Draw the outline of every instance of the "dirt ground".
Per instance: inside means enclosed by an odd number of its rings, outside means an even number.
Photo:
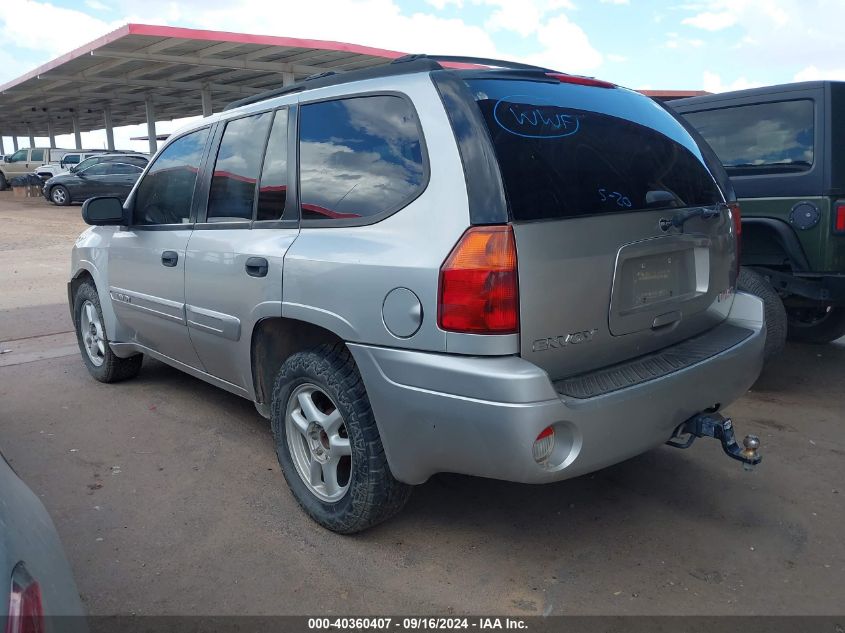
[[[790,345],[744,398],[729,407],[740,435],[756,432],[762,439],[764,463],[752,474],[724,456],[716,442],[701,441],[685,452],[665,446],[614,467],[570,481],[536,487],[450,475],[438,476],[416,489],[406,510],[392,521],[355,537],[341,537],[317,527],[301,512],[285,485],[276,460],[268,426],[250,403],[150,360],[135,381],[109,386],[91,380],[79,358],[66,305],[66,280],[72,243],[83,227],[79,207],[57,208],[40,199],[22,200],[0,191],[0,349],[9,351],[0,355],[0,447],[22,477],[40,495],[55,520],[87,607],[92,614],[517,614],[841,614],[845,581],[845,341],[822,347]]]

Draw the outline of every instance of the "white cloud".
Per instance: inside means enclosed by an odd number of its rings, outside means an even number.
[[[528,62],[565,72],[576,73],[587,72],[600,67],[604,59],[603,55],[591,45],[585,32],[565,15],[560,15],[545,22],[537,31],[537,39],[545,48],[544,52],[528,57]]]
[[[828,80],[845,81],[845,67],[833,69],[821,69],[813,65],[811,65],[796,73],[793,80],[797,82],[805,81]]]
[[[733,26],[737,21],[737,16],[731,11],[719,12],[721,13],[707,12],[700,13],[692,17],[683,19],[682,24],[692,26],[709,31],[718,31]]]
[[[106,22],[76,10],[56,6],[46,2],[38,2],[34,0],[3,0],[0,16],[0,40],[6,44],[13,43],[18,47],[39,51],[52,57],[69,51],[109,32],[119,26],[121,22]]]
[[[761,82],[750,81],[743,76],[736,79],[732,82],[728,83],[724,83],[720,75],[711,71],[704,71],[702,83],[705,91],[716,93],[745,89],[762,86]]]
[[[453,4],[459,9],[463,8],[463,0],[426,0],[426,2],[438,10],[443,10],[447,6]]]

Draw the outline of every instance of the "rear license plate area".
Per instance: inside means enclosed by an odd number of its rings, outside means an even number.
[[[643,309],[688,298],[696,293],[695,262],[694,251],[689,249],[680,250],[632,258],[625,261],[618,277],[621,287],[619,310],[623,313]]]

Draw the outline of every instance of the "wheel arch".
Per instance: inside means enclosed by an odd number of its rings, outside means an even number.
[[[742,266],[778,266],[786,263],[793,272],[803,272],[810,271],[810,265],[799,240],[792,227],[781,220],[773,218],[757,217],[743,217],[742,222]],[[779,257],[783,261],[776,261]]]
[[[251,337],[250,357],[255,406],[264,417],[270,418],[270,395],[276,375],[284,362],[293,354],[323,344],[345,343],[344,339],[336,333],[319,325],[305,321],[282,316],[263,318],[254,325]]]
[[[117,319],[113,309],[107,284],[103,281],[99,271],[93,263],[87,260],[81,260],[76,263],[74,271],[68,284],[68,299],[72,322],[76,326],[73,310],[76,292],[80,285],[89,280],[94,286],[99,298],[107,336],[112,342],[120,339],[116,336],[117,324]]]

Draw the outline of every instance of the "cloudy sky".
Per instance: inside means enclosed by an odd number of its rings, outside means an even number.
[[[343,41],[402,51],[500,57],[537,63],[564,71],[601,77],[632,88],[675,89],[703,89],[716,92],[759,85],[823,78],[845,79],[845,56],[831,26],[845,23],[845,0],[537,0],[163,0],[0,0],[0,85],[127,22],[147,23]],[[129,143],[128,136],[146,133],[142,125],[115,130],[118,146],[146,150],[146,143]],[[103,133],[83,134],[84,146],[104,147]],[[72,146],[72,137],[58,137],[59,145]],[[160,132],[173,130],[173,123],[161,122]],[[7,153],[12,149],[9,137],[4,139]]]

